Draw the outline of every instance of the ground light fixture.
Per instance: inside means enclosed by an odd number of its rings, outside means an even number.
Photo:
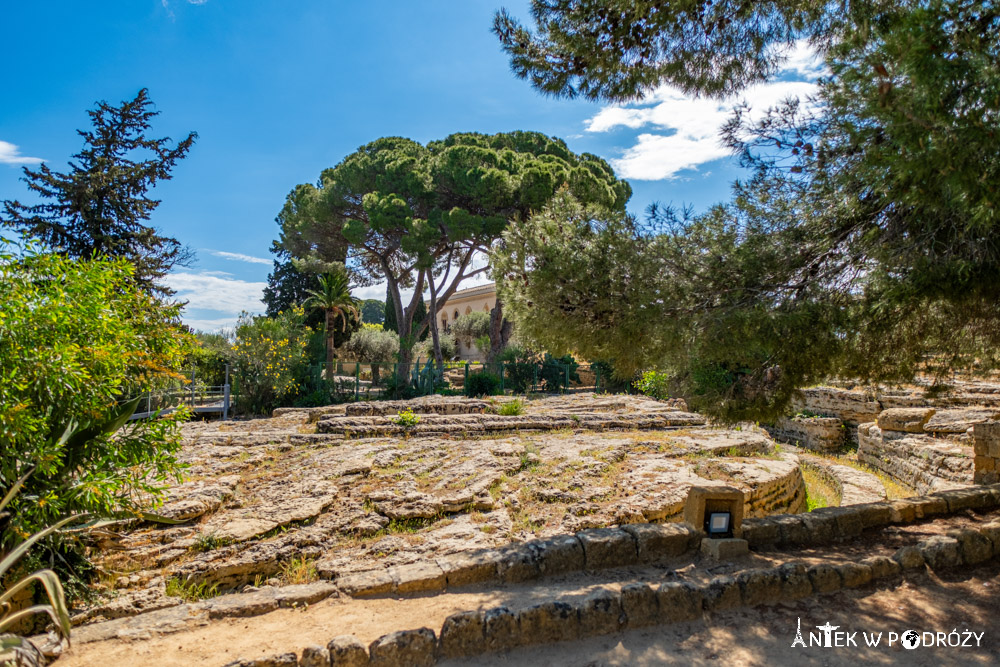
[[[709,538],[713,538],[732,537],[731,520],[731,513],[718,511],[707,513],[705,524],[705,531]]]

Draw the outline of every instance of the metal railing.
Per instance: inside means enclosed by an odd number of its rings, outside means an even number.
[[[152,392],[147,392],[140,401],[136,411],[130,418],[132,420],[170,414],[183,405],[196,414],[221,414],[223,419],[228,419],[232,400],[229,378],[229,366],[227,365],[224,385],[206,385],[198,382],[194,371],[191,372],[190,380],[174,387]]]

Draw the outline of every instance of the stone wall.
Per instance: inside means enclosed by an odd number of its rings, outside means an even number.
[[[974,483],[979,484],[992,484],[1000,482],[1000,422],[995,421],[976,424],[973,428],[974,440]]]
[[[795,445],[811,450],[824,452],[838,450],[845,442],[845,427],[843,421],[836,417],[797,417],[779,419],[774,425],[765,427],[769,434],[777,441]]]
[[[777,513],[798,513],[806,508],[806,488],[796,456],[786,454],[782,456],[782,468],[776,476],[768,480],[756,481],[748,489],[744,489],[745,504],[744,515],[748,517],[759,517]]]
[[[883,472],[920,493],[973,482],[973,448],[949,439],[938,438],[925,433],[916,433],[882,429],[876,422],[860,425],[858,432],[858,460]]]

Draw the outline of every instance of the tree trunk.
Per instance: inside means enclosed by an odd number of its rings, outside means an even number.
[[[498,296],[495,306],[490,313],[490,328],[489,332],[490,344],[490,348],[487,358],[487,363],[490,364],[494,363],[497,356],[506,348],[512,332],[512,325],[503,315],[503,309],[502,302]]]
[[[331,326],[331,314],[328,309],[325,316],[326,340],[326,367],[327,379],[332,381],[334,374],[333,364],[334,354],[334,333]]]
[[[432,275],[430,282],[430,324],[434,359],[438,370],[439,375],[443,375],[444,369],[444,363],[443,356],[440,345],[440,340],[438,326],[438,309],[436,295],[436,286]]]

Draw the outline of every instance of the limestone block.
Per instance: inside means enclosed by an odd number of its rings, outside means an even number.
[[[950,537],[936,535],[921,541],[920,550],[924,560],[931,569],[936,570],[954,567],[960,565],[961,561],[958,541]]]
[[[691,531],[689,527],[676,523],[669,524],[628,524],[621,528],[631,534],[637,545],[639,562],[644,563],[655,562],[663,558],[675,557],[684,553],[688,547]]]
[[[540,573],[535,553],[526,545],[520,545],[499,550],[500,556],[497,562],[497,573],[501,581],[508,583],[517,583],[536,579]]]
[[[449,588],[474,584],[497,579],[497,563],[500,559],[500,553],[494,550],[481,550],[470,552],[461,552],[441,557],[435,561],[445,574]]]
[[[295,667],[299,664],[295,653],[283,653],[257,658],[249,659],[241,658],[226,664],[224,667]]]
[[[925,564],[924,558],[920,548],[913,546],[904,546],[899,549],[893,554],[892,559],[900,565],[903,570],[922,568]]]
[[[625,617],[623,613],[621,593],[606,589],[598,589],[588,595],[577,605],[581,638],[585,637],[615,633],[625,624]]]
[[[860,513],[852,507],[826,507],[817,509],[809,513],[825,517],[832,517],[834,521],[834,539],[843,540],[859,536],[862,532],[864,527],[862,521]],[[809,515],[802,515],[804,520]]]
[[[780,541],[781,535],[779,525],[769,517],[746,520],[743,524],[743,538],[747,540],[751,548],[755,548],[765,546],[772,545]]]
[[[436,637],[434,631],[428,628],[423,628],[416,630],[398,631],[383,636],[373,642],[370,647],[370,666],[375,667],[429,667],[435,663]]]
[[[890,558],[882,556],[872,556],[859,561],[870,568],[872,573],[872,579],[877,580],[890,578],[899,574],[901,570],[901,565],[896,561]]]
[[[755,569],[743,571],[736,576],[741,590],[742,604],[749,606],[756,606],[761,604],[774,603],[780,600],[782,596],[782,580],[780,571],[775,568],[769,569]]]
[[[388,568],[387,573],[391,577],[396,591],[401,594],[428,591],[440,591],[445,587],[446,579],[443,570],[433,561],[425,560],[405,565],[401,565]]]
[[[880,412],[877,422],[878,427],[884,431],[894,431],[910,433],[922,433],[924,425],[934,416],[936,410],[932,408],[894,408]]]
[[[748,555],[749,549],[747,540],[736,538],[704,538],[701,543],[701,552],[703,556],[719,561],[736,559]]]
[[[702,615],[703,603],[703,592],[686,582],[667,582],[660,585],[656,591],[660,623],[671,623],[695,619]]]
[[[713,579],[704,591],[703,608],[707,611],[720,611],[734,608],[740,606],[742,599],[741,587],[734,576],[721,576]]]
[[[978,488],[967,488],[963,489],[955,489],[936,492],[930,495],[941,498],[947,503],[948,513],[954,513],[966,509],[984,509],[992,505],[993,501],[993,495]]]
[[[994,556],[1000,555],[1000,522],[995,521],[984,525],[979,528],[980,533],[985,537],[991,541]]]
[[[561,641],[577,639],[580,634],[579,618],[576,609],[567,603],[558,601],[549,601],[521,610],[518,614],[521,641],[523,645],[540,644],[546,644]]]
[[[632,628],[644,627],[658,623],[658,604],[656,591],[649,585],[645,583],[634,583],[623,586],[621,591],[623,612],[625,616],[627,627]]]
[[[262,590],[257,592],[225,595],[210,599],[206,604],[208,610],[209,618],[214,619],[230,617],[250,617],[265,614],[278,608],[278,602],[272,592],[267,590]]]
[[[315,603],[332,596],[338,592],[338,587],[331,582],[323,581],[317,581],[312,583],[284,586],[274,590],[274,596],[280,608],[296,607]]]
[[[987,421],[989,422],[978,423],[973,425],[973,433],[975,454],[990,456],[996,458],[1000,458],[1000,421]]]
[[[780,544],[789,546],[810,545],[812,537],[810,531],[799,515],[776,515],[770,518],[777,524],[780,534]]]
[[[847,562],[837,566],[844,588],[856,588],[867,585],[871,582],[873,575],[872,569],[869,565],[862,563]]]
[[[820,594],[835,592],[842,588],[842,581],[840,573],[836,567],[828,564],[817,564],[808,568],[808,575],[815,593]]]
[[[813,585],[806,565],[802,563],[784,563],[778,569],[781,577],[782,585],[782,593],[783,597],[794,600],[804,598],[813,594]]]
[[[578,538],[574,535],[559,535],[551,538],[529,542],[527,546],[533,550],[539,573],[548,576],[585,570],[585,559],[583,546]]]
[[[518,615],[509,608],[501,606],[487,610],[484,614],[484,623],[485,643],[487,651],[494,652],[506,651],[521,645],[521,636]]]
[[[854,511],[858,513],[863,528],[883,527],[892,523],[892,512],[891,505],[886,502],[876,502],[874,503],[866,503],[851,506]]]
[[[637,549],[635,541],[629,533],[619,529],[604,528],[581,531],[577,536],[582,544],[585,556],[586,567],[591,570],[626,566],[637,563]]]
[[[341,591],[353,597],[361,597],[387,594],[392,591],[394,584],[392,577],[386,569],[379,569],[363,571],[339,577],[336,582]]]
[[[476,610],[457,613],[446,618],[442,627],[439,644],[440,658],[459,658],[476,655],[483,652],[485,645],[485,629],[484,612]]]
[[[334,638],[327,645],[331,661],[331,667],[366,667],[369,663],[369,656],[367,648],[358,638],[352,635],[342,635]]]
[[[699,531],[703,529],[703,525],[707,511],[729,511],[731,515],[731,525],[733,537],[741,537],[745,502],[743,491],[735,488],[723,486],[693,486],[690,490],[684,509],[684,521],[690,526]]]
[[[298,663],[299,667],[330,667],[331,663],[330,655],[330,651],[325,647],[315,645],[305,647]]]
[[[959,544],[959,552],[963,563],[970,565],[975,565],[991,559],[993,555],[993,543],[988,537],[973,529],[962,529],[948,532],[949,536],[955,538]]]
[[[818,509],[798,516],[799,519],[805,527],[808,537],[797,543],[805,545],[806,544],[812,545],[827,544],[834,541],[838,537],[836,519],[834,516],[827,514],[821,514]]]

